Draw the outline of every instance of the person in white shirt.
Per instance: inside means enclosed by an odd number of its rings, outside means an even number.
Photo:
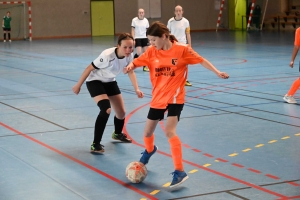
[[[178,4],[175,8],[175,16],[168,20],[167,26],[170,31],[170,33],[176,37],[179,43],[186,44],[187,44],[192,47],[191,43],[190,26],[189,21],[185,18],[183,16],[183,8],[179,5]],[[192,86],[192,85],[187,79],[185,85],[188,86]]]
[[[146,51],[149,45],[149,43],[148,39],[146,35],[147,28],[149,27],[149,23],[147,19],[147,18],[144,17],[145,14],[144,9],[140,8],[138,11],[138,17],[136,17],[132,19],[131,28],[131,33],[135,41],[136,54],[134,55],[134,59],[135,58],[139,57],[142,53]],[[150,72],[149,71],[148,67],[144,66],[143,68],[143,72],[144,71]]]
[[[104,146],[100,144],[109,116],[111,112],[111,107],[113,108],[116,114],[114,118],[115,131],[112,135],[112,138],[119,141],[132,143],[132,140],[125,135],[122,131],[125,119],[125,108],[123,99],[120,90],[116,81],[116,77],[128,64],[132,62],[133,58],[132,52],[134,48],[134,38],[128,33],[122,33],[118,38],[118,43],[117,47],[109,48],[105,50],[85,69],[80,78],[72,89],[75,94],[79,94],[82,84],[86,81],[87,88],[90,94],[100,109],[100,112],[95,122],[94,135],[94,140],[91,146],[91,152],[100,153],[104,153]],[[134,84],[134,88],[136,93],[139,98],[142,98],[144,95],[139,89],[136,79],[135,72],[128,74],[129,77]]]

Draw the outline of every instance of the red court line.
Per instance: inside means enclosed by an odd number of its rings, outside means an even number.
[[[229,162],[227,160],[220,158],[215,159],[222,162]]]
[[[296,199],[300,199],[300,196],[291,196],[293,197],[281,198],[276,200],[285,200]]]
[[[194,148],[192,150],[196,152],[200,152],[202,151]]]
[[[264,175],[266,176],[273,179],[279,180],[280,178],[276,176],[269,174]]]
[[[288,184],[298,187],[296,186],[300,186],[300,184],[299,184],[295,182],[287,182]]]
[[[240,168],[244,168],[244,166],[236,163],[232,163],[232,165]]]
[[[71,160],[78,164],[79,164],[101,175],[133,191],[143,196],[153,200],[158,200],[158,199],[149,194],[142,191],[134,187],[129,184],[122,181],[102,171],[86,163],[67,154],[57,149],[42,142],[23,133],[19,131],[18,131],[11,127],[7,125],[0,122],[0,126],[1,125],[6,128],[13,132],[17,133],[17,134],[22,136],[48,149],[53,151],[58,154]]]
[[[202,155],[209,157],[209,158],[213,158],[215,156],[210,155],[212,154],[205,153]]]
[[[220,172],[216,171],[189,161],[187,160],[183,160],[183,162],[193,166],[207,171],[220,176],[228,179],[248,186],[272,195],[286,199],[287,197],[283,195],[267,189],[248,182],[239,179]],[[128,135],[129,135],[127,129],[127,123],[132,116],[135,112],[149,104],[149,103],[146,104],[141,106],[137,108],[131,112],[126,116],[124,125],[123,132]],[[172,155],[169,154],[159,150],[157,150],[157,153],[167,156],[172,158]],[[139,146],[144,147],[144,145],[136,142],[136,141],[133,140],[133,143]],[[235,164],[240,167],[242,165]]]
[[[260,174],[261,172],[258,170],[252,168],[248,168],[249,171]]]

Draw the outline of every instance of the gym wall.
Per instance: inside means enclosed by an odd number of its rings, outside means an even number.
[[[33,39],[44,38],[82,37],[87,36],[91,36],[90,0],[31,0],[32,8],[32,27]],[[190,21],[191,31],[204,31],[215,30],[218,16],[220,10],[215,8],[215,3],[222,0],[161,0],[161,18],[153,19],[149,18],[150,23],[158,20],[166,24],[169,19],[174,15],[174,9],[176,5],[181,5],[184,10],[184,16]],[[138,0],[114,0],[115,32],[117,34],[123,32],[130,32],[131,28],[131,19],[137,16],[138,6]],[[227,4],[226,2],[224,7],[221,25],[228,27],[227,12]],[[271,0],[278,2],[279,0]]]

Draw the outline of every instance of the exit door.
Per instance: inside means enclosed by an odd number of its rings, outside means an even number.
[[[114,35],[114,18],[113,5],[113,1],[91,1],[91,16],[92,32],[92,36]]]

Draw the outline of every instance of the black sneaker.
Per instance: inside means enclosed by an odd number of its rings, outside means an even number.
[[[131,142],[133,141],[129,138],[127,138],[127,135],[123,133],[119,134],[117,134],[114,132],[113,131],[112,138],[112,139],[117,140],[124,142],[132,143]]]
[[[96,144],[94,142],[91,146],[91,152],[98,153],[103,153],[105,151],[103,147],[104,147],[104,146],[100,144]]]

